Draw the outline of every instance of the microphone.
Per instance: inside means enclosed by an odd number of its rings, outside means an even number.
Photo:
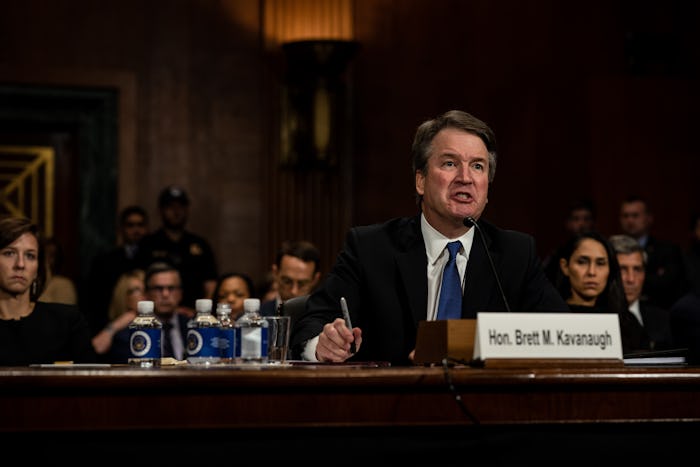
[[[509,313],[511,311],[505,294],[503,289],[493,261],[488,249],[482,232],[475,219],[471,217],[464,217],[463,224],[467,227],[475,227],[481,239],[481,242],[485,251],[487,257],[498,288],[506,309]]]

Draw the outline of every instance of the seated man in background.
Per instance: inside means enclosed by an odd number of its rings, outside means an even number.
[[[280,304],[292,298],[308,294],[313,290],[320,280],[320,253],[318,248],[311,242],[301,240],[297,241],[284,241],[277,254],[275,263],[271,266],[278,294],[276,298],[262,303],[260,312],[262,316],[271,316],[276,314]]]
[[[148,216],[146,210],[139,205],[130,205],[120,211],[118,219],[118,244],[94,257],[91,264],[90,271],[85,292],[85,299],[81,306],[88,319],[93,336],[99,334],[110,321],[109,314],[109,307],[114,289],[121,275],[138,268],[136,258],[141,239],[148,234]]]
[[[641,245],[632,237],[625,235],[613,235],[609,239],[615,251],[620,268],[624,291],[630,311],[642,325],[649,339],[649,350],[660,350],[674,348],[670,322],[670,314],[668,310],[659,307],[642,298],[642,292],[645,276],[646,253]]]
[[[178,269],[170,263],[164,262],[154,262],[146,271],[144,282],[146,287],[146,300],[154,301],[154,313],[163,324],[162,343],[162,358],[186,359],[186,342],[188,317],[177,311],[183,297],[181,276]],[[129,331],[128,327],[114,334],[112,347],[114,355],[129,355]],[[111,362],[115,363],[127,363],[125,362]]]
[[[620,225],[622,233],[632,237],[641,244],[647,255],[647,260],[645,266],[645,277],[642,295],[652,303],[660,307],[668,309],[688,290],[683,254],[680,246],[672,242],[660,239],[651,234],[651,230],[654,219],[650,206],[645,199],[637,196],[632,196],[622,201],[620,209]]]

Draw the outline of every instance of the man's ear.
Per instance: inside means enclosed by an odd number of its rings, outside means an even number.
[[[424,187],[425,179],[424,174],[420,171],[416,171],[415,174],[415,187],[416,191],[420,196],[424,195]]]

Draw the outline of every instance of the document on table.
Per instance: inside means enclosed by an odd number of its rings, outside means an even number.
[[[645,365],[660,365],[681,366],[687,364],[686,355],[687,349],[668,349],[670,350],[652,351],[646,351],[631,353],[624,356],[623,361],[624,365],[644,366]]]

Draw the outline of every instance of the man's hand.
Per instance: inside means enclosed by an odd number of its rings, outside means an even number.
[[[322,362],[343,362],[353,355],[350,350],[352,341],[355,342],[356,351],[358,351],[362,342],[362,333],[361,329],[356,327],[351,330],[345,325],[345,321],[341,318],[338,318],[331,323],[326,324],[321,332],[316,349],[316,358]]]

